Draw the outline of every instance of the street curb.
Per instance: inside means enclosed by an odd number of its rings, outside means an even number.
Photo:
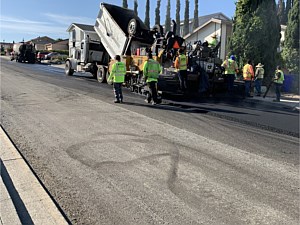
[[[263,105],[282,107],[288,109],[292,109],[292,110],[296,107],[297,103],[295,103],[295,106],[292,106],[287,104],[283,102],[270,102],[258,99],[244,99],[244,102],[247,103],[254,103],[265,104]]]
[[[4,184],[9,194],[18,216],[22,224],[41,224],[45,225],[56,224],[69,224],[64,216],[58,208],[39,180],[34,174],[29,165],[25,161],[8,137],[2,127],[0,127],[0,155],[2,163],[1,164],[1,175]],[[13,221],[2,221],[3,225],[13,224]]]

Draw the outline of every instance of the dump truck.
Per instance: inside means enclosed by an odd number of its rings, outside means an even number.
[[[36,53],[34,44],[21,42],[22,43],[15,43],[13,46],[13,53],[11,56],[11,60],[15,60],[18,62],[22,62],[35,63],[36,59]]]
[[[98,81],[105,82],[109,75],[111,67],[114,62],[113,58],[116,55],[120,55],[127,68],[127,73],[125,78],[126,84],[132,91],[142,93],[148,89],[143,86],[142,71],[144,62],[147,60],[147,53],[151,51],[154,59],[160,63],[163,69],[163,73],[159,75],[158,90],[166,92],[173,92],[178,90],[179,85],[179,81],[176,75],[176,70],[172,66],[175,59],[176,53],[181,47],[184,47],[185,43],[184,39],[176,35],[175,36],[176,24],[173,20],[173,31],[164,32],[161,25],[156,25],[150,30],[132,10],[105,3],[101,3],[100,8],[94,28],[111,59],[109,64],[107,66],[98,66],[98,74],[97,72]]]
[[[74,53],[72,58],[68,58],[66,62],[66,74],[71,76],[78,67],[82,70],[92,73],[97,80],[102,83],[106,82],[113,64],[115,55],[120,55],[122,60],[126,64],[127,72],[125,78],[125,85],[135,92],[142,93],[148,92],[143,81],[143,65],[147,58],[147,53],[152,52],[153,58],[161,64],[163,70],[159,77],[158,88],[159,92],[165,92],[176,93],[179,89],[179,81],[176,70],[172,65],[180,48],[186,50],[186,44],[184,39],[176,34],[176,24],[174,20],[172,22],[172,31],[164,32],[162,26],[158,24],[150,29],[146,26],[140,18],[135,14],[133,10],[124,8],[118,6],[105,3],[101,3],[99,12],[95,24],[94,29],[99,37],[99,41],[94,41],[87,37],[83,40],[79,49],[74,48]],[[189,72],[188,83],[195,84],[190,86],[197,90],[199,87],[201,72],[198,71],[194,73]],[[98,46],[96,50],[90,48],[92,42],[94,46]]]

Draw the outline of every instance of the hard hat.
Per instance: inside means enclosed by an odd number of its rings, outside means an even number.
[[[231,60],[235,60],[236,59],[234,55],[231,55],[230,58]]]

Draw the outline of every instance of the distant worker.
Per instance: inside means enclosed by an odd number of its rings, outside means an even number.
[[[283,84],[284,80],[284,75],[283,71],[282,71],[280,66],[277,66],[277,71],[276,69],[275,75],[273,79],[274,83],[275,83],[276,99],[272,101],[276,102],[280,102],[281,92],[281,88]]]
[[[261,89],[262,83],[264,76],[264,65],[263,65],[260,63],[259,62],[257,66],[256,64],[255,78],[255,82],[254,80],[255,84],[256,94],[257,96],[261,96]]]
[[[222,67],[224,67],[225,71],[226,78],[227,80],[227,84],[228,92],[229,94],[233,94],[233,90],[234,84],[235,74],[238,73],[238,66],[235,60],[236,60],[234,55],[231,55],[229,59],[228,60],[228,56],[224,62],[223,61]]]
[[[208,42],[209,46],[209,47],[214,48],[216,47],[218,43],[217,36],[216,34],[215,34],[211,36],[212,39]]]
[[[161,68],[160,64],[156,61],[152,59],[152,53],[150,52],[148,52],[148,60],[144,63],[143,70],[143,75],[148,87],[149,87],[149,91],[145,100],[148,103],[150,103],[152,99],[152,106],[158,104],[157,85],[159,75],[161,72]]]
[[[175,67],[178,71],[178,76],[180,83],[180,90],[184,92],[186,91],[187,87],[187,65],[188,61],[183,49],[180,49],[179,52],[179,54],[176,59],[174,65]]]
[[[125,63],[121,62],[121,59],[119,55],[116,55],[115,58],[116,62],[113,64],[112,68],[108,81],[112,81],[113,82],[113,86],[115,98],[114,103],[121,103],[123,102],[122,85],[124,83],[125,79],[126,71],[126,67]]]
[[[253,66],[251,65],[252,61],[250,60],[248,60],[246,65],[243,68],[243,76],[245,84],[245,97],[253,97],[250,94],[251,85],[252,79],[253,81],[254,75]]]

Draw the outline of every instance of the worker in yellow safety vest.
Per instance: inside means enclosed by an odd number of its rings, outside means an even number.
[[[282,71],[280,66],[277,66],[277,68],[275,72],[275,76],[274,76],[273,80],[275,84],[276,95],[276,99],[272,101],[276,102],[280,102],[281,92],[281,88],[283,84],[284,80],[284,75],[283,71]]]
[[[238,66],[235,60],[235,56],[233,55],[232,54],[228,60],[228,58],[227,56],[224,62],[223,62],[221,66],[224,67],[225,71],[225,72],[227,83],[228,94],[233,94],[234,85],[235,75],[237,72],[238,74]]]
[[[152,99],[152,106],[153,105],[155,105],[159,103],[158,101],[157,86],[158,79],[159,75],[161,72],[161,67],[159,63],[155,60],[152,57],[152,53],[150,52],[148,52],[148,58],[145,62],[143,66],[143,73],[144,79],[147,84],[148,88],[149,86],[149,91],[147,94],[147,98],[144,100],[148,103],[150,103]]]
[[[116,55],[115,58],[116,62],[113,64],[112,68],[108,81],[112,81],[113,83],[113,87],[115,98],[114,102],[117,103],[121,103],[123,102],[122,85],[124,83],[125,79],[126,71],[126,67],[125,63],[121,62],[121,59],[119,55]]]
[[[216,47],[218,43],[217,36],[216,34],[215,34],[210,37],[212,38],[208,43],[210,48],[215,48]]]
[[[178,76],[180,83],[180,90],[184,92],[186,91],[187,87],[187,66],[188,60],[185,54],[183,49],[180,49],[179,52],[179,54],[176,59],[174,65],[175,67],[178,71]]]
[[[248,60],[246,65],[243,68],[243,76],[245,84],[245,97],[253,97],[250,95],[251,83],[254,77],[254,72],[252,64],[252,61],[250,60]]]

